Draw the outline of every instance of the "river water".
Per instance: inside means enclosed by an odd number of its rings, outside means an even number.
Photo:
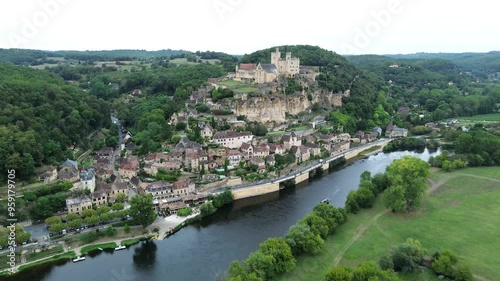
[[[85,261],[75,263],[63,261],[56,264],[43,265],[29,269],[5,279],[19,281],[185,281],[191,280],[196,281],[210,280],[214,272],[227,269],[230,262],[236,259],[245,259],[249,253],[258,249],[258,245],[269,237],[283,236],[291,226],[312,210],[322,199],[329,198],[334,206],[343,207],[348,192],[358,187],[360,174],[367,169],[373,174],[381,172],[394,160],[406,155],[412,155],[427,161],[429,157],[440,153],[440,151],[431,154],[426,150],[422,153],[406,152],[380,153],[358,161],[347,167],[300,187],[285,189],[272,194],[236,201],[232,205],[224,207],[211,217],[198,224],[188,226],[165,240],[138,244],[116,253],[100,252],[94,257],[87,256]]]

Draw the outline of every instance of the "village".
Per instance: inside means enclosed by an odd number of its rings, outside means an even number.
[[[234,108],[225,108],[220,106],[228,103],[214,102],[214,91],[226,89],[231,85],[242,83],[249,93],[232,91],[234,99],[251,99],[251,94],[276,95],[285,88],[279,79],[295,79],[302,88],[312,86],[317,74],[312,67],[300,66],[300,60],[287,53],[285,59],[277,49],[271,55],[271,64],[242,64],[236,67],[236,72],[219,79],[209,79],[208,85],[192,92],[190,99],[185,104],[186,110],[174,114],[169,122],[171,126],[181,129],[178,142],[171,144],[164,144],[163,151],[139,157],[135,153],[137,146],[131,133],[125,129],[121,130],[121,142],[118,148],[104,148],[94,153],[91,167],[82,169],[77,161],[67,160],[57,169],[51,166],[38,179],[47,183],[56,180],[73,182],[73,196],[66,201],[67,212],[81,215],[83,211],[101,206],[113,205],[118,199],[122,202],[139,193],[151,194],[158,214],[167,216],[189,207],[194,207],[205,202],[214,191],[221,190],[285,175],[302,165],[346,151],[352,147],[372,142],[383,136],[391,138],[406,137],[408,132],[391,124],[386,128],[374,128],[371,133],[359,132],[352,136],[347,133],[330,133],[320,129],[327,122],[320,116],[299,120],[289,117],[289,122],[266,122],[267,126],[272,132],[258,136],[246,130],[248,123],[264,123],[266,116],[243,117],[236,114],[218,115],[214,114],[208,115],[196,109],[203,105],[212,111],[238,111]],[[181,132],[187,129],[196,129],[199,136],[196,142]],[[141,95],[141,90],[135,90],[130,96]],[[340,96],[333,93],[328,93],[333,96]]]

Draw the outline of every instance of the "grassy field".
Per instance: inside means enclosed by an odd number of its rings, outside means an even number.
[[[500,113],[495,113],[493,114],[477,115],[469,117],[459,117],[455,119],[462,120],[481,121],[495,121],[500,122]]]
[[[246,86],[248,87],[244,87],[232,89],[234,92],[239,93],[246,93],[259,91],[259,89],[254,87]]]
[[[299,257],[297,269],[276,279],[291,281],[321,280],[323,275],[335,264],[351,266],[355,266],[364,261],[375,260],[386,254],[392,246],[402,243],[408,238],[418,239],[431,253],[437,250],[450,249],[457,253],[465,263],[470,266],[474,274],[495,281],[500,274],[500,255],[494,253],[500,253],[500,226],[498,219],[500,215],[500,167],[490,167],[486,168],[470,168],[449,173],[437,172],[431,175],[433,193],[426,196],[421,210],[415,214],[393,214],[385,210],[380,196],[373,209],[363,210],[360,214],[350,216],[348,222],[339,228],[336,234],[327,240],[324,252],[316,256]],[[402,280],[434,280],[418,275],[401,276]]]
[[[76,258],[76,255],[74,251],[70,251],[59,255],[53,256],[53,257],[42,260],[29,264],[19,266],[18,270],[21,271],[27,268],[38,265],[55,261],[60,260],[68,259],[72,259]]]
[[[26,261],[28,262],[43,258],[60,253],[62,253],[64,250],[62,246],[60,245],[49,249],[47,249],[40,252],[28,254],[26,257]]]
[[[82,247],[80,251],[80,252],[82,255],[86,254],[91,251],[96,250],[99,248],[106,249],[113,249],[116,247],[116,243],[114,242],[108,242],[110,243],[106,243],[91,245]]]
[[[121,241],[120,245],[124,246],[128,246],[136,244],[143,240],[145,240],[148,238],[144,237],[140,237],[142,238],[137,238],[129,239]]]
[[[223,81],[216,83],[222,85],[227,86],[232,86],[243,85],[244,83],[240,81],[232,80],[227,80]]]

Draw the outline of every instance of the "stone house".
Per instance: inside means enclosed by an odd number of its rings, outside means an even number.
[[[251,143],[253,139],[254,136],[249,132],[236,132],[228,130],[229,131],[220,131],[215,133],[213,137],[213,142],[221,146],[229,148],[234,148],[239,149],[242,145],[244,143]]]
[[[310,159],[310,153],[308,148],[304,146],[292,146],[290,150],[291,153],[295,156],[296,162],[297,164],[308,160]]]
[[[81,214],[81,212],[88,209],[92,209],[92,201],[90,197],[91,196],[84,195],[76,198],[70,198],[66,199],[66,205],[68,213],[72,213]]]
[[[238,150],[226,150],[226,158],[229,159],[230,165],[237,166],[238,166],[241,160],[242,153]]]
[[[286,151],[284,144],[270,144],[269,146],[270,154],[275,154],[284,155]]]
[[[56,167],[52,166],[49,166],[44,169],[44,171],[38,177],[38,181],[43,182],[46,184],[56,180],[58,175]]]
[[[78,165],[77,161],[75,161],[67,159],[61,166],[61,167],[58,173],[58,178],[63,181],[69,181],[74,182],[78,180],[79,178],[79,174]]]
[[[283,143],[286,150],[290,150],[292,146],[300,146],[302,143],[300,137],[294,132],[290,133],[292,134],[287,135],[283,135],[282,138]]]

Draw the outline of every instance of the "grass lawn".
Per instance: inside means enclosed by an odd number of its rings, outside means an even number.
[[[139,237],[141,238],[137,238],[129,239],[121,241],[120,245],[125,246],[133,245],[139,243],[140,241],[147,240],[147,237]]]
[[[259,89],[255,87],[254,87],[246,86],[248,87],[244,87],[232,89],[234,92],[239,93],[246,93],[259,91]]]
[[[72,259],[76,258],[76,255],[74,251],[70,251],[59,255],[53,256],[53,257],[38,261],[30,264],[22,265],[17,269],[20,271],[21,271],[27,268],[38,265],[55,261],[60,260],[68,259]]]
[[[26,257],[26,261],[28,262],[32,261],[56,254],[61,253],[64,251],[62,246],[60,245],[57,246],[52,248],[44,250],[40,252],[28,254]]]
[[[240,81],[232,80],[224,80],[226,81],[217,82],[218,84],[226,86],[232,86],[243,85],[244,83]]]
[[[188,62],[186,58],[178,58],[170,60],[169,61],[170,63],[179,65],[183,65],[188,64],[190,65],[195,64],[199,64],[196,62]]]
[[[10,266],[8,263],[10,262],[10,257],[9,257],[6,255],[10,252],[5,252],[5,254],[2,254],[0,257],[0,270],[6,269],[11,267]],[[20,252],[16,252],[15,257],[15,263],[18,264],[20,263],[20,256],[21,256]]]
[[[348,222],[339,228],[337,233],[327,239],[324,252],[315,256],[299,257],[296,269],[275,279],[291,281],[321,280],[324,274],[338,261],[338,265],[356,266],[363,261],[376,260],[387,253],[392,246],[402,243],[408,238],[418,239],[432,254],[435,250],[450,249],[460,256],[463,261],[471,267],[473,273],[491,280],[496,280],[500,273],[500,255],[494,253],[500,253],[500,226],[498,218],[500,217],[500,181],[500,166],[459,170],[451,173],[439,172],[433,173],[430,178],[435,182],[443,184],[432,194],[426,196],[421,211],[415,214],[394,214],[386,211],[380,196],[377,200],[374,208],[349,216]],[[400,277],[404,280],[433,280],[421,276],[409,275]],[[496,180],[480,178],[475,176],[496,178]]]
[[[106,249],[113,249],[117,246],[115,242],[108,242],[110,243],[106,243],[91,245],[82,247],[80,251],[80,252],[82,255],[86,254],[91,251],[96,250],[99,248]]]
[[[500,113],[493,113],[493,114],[475,115],[476,116],[466,117],[459,117],[455,119],[459,120],[463,120],[482,121],[496,121],[500,122]]]
[[[381,148],[381,146],[375,146],[371,147],[359,153],[359,155],[366,155],[371,153]]]

